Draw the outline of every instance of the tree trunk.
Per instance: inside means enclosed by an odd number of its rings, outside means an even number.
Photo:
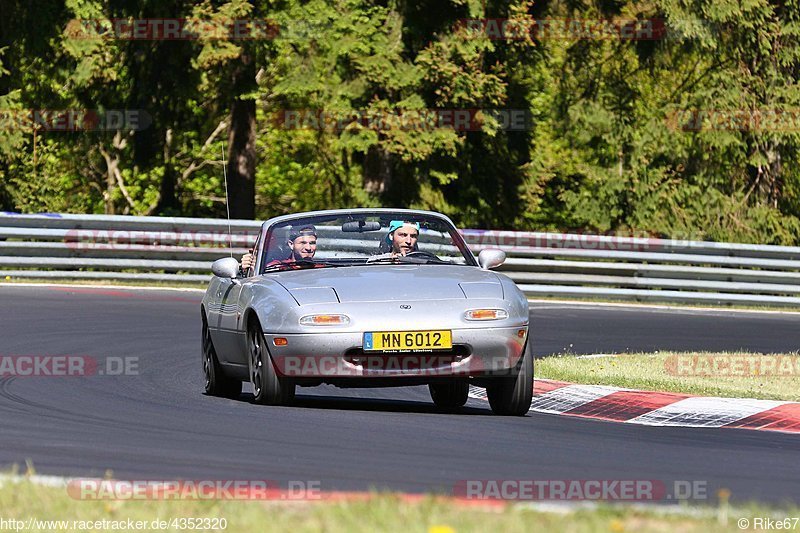
[[[176,172],[172,158],[172,150],[173,134],[172,129],[167,129],[165,136],[163,153],[165,170],[161,180],[158,204],[155,208],[155,212],[163,214],[166,213],[173,215],[179,212],[176,190]]]
[[[365,190],[372,195],[380,195],[385,193],[389,188],[391,184],[392,178],[391,155],[385,150],[379,146],[373,145],[368,150],[365,159],[363,185]]]
[[[777,209],[781,198],[783,181],[781,155],[775,143],[771,143],[770,149],[767,153],[769,164],[770,181],[769,200],[770,206]]]
[[[231,109],[231,124],[229,132],[228,157],[227,165],[230,214],[232,218],[243,219],[255,219],[255,180],[256,158],[256,105],[254,99],[241,99],[238,95],[252,92],[256,87],[254,59],[247,52],[243,52],[239,64],[235,67],[233,75],[233,87],[236,97],[233,101]]]

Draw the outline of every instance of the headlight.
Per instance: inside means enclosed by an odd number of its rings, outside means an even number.
[[[344,325],[349,324],[350,320],[349,316],[338,314],[322,314],[318,315],[308,315],[301,317],[299,321],[301,325],[312,326],[327,326]]]
[[[467,320],[474,321],[508,319],[508,312],[502,309],[473,309],[465,312],[464,317]]]

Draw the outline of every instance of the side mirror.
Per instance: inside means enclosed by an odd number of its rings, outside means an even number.
[[[485,270],[493,269],[503,264],[506,259],[506,255],[504,251],[497,249],[484,249],[479,253],[478,260],[480,267]]]
[[[216,276],[221,278],[234,279],[238,277],[239,273],[239,264],[237,260],[231,257],[227,257],[216,260],[212,265],[212,273]]]

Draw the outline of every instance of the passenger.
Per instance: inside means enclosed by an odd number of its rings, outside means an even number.
[[[254,266],[255,259],[254,250],[251,249],[246,253],[242,256],[241,260],[240,269],[243,273]]]
[[[287,243],[291,251],[290,257],[283,262],[293,262],[299,259],[312,259],[316,253],[317,243],[316,229],[314,225],[306,224],[292,229]]]
[[[290,231],[287,243],[290,253],[289,257],[286,259],[272,261],[265,266],[271,266],[279,264],[293,263],[300,259],[312,259],[316,253],[317,243],[316,229],[314,225],[310,224],[305,224],[299,226],[293,227]],[[242,256],[241,264],[241,268],[243,272],[254,266],[255,256],[252,250]]]

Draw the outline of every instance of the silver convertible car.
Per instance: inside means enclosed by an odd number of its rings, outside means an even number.
[[[427,385],[434,404],[443,410],[456,410],[466,403],[470,384],[485,389],[494,414],[525,415],[531,404],[533,384],[533,358],[528,347],[529,316],[527,298],[507,276],[490,271],[504,262],[505,254],[499,250],[482,250],[477,260],[448,217],[428,211],[388,209],[349,209],[312,212],[276,217],[263,223],[254,248],[252,266],[243,271],[235,258],[222,258],[212,264],[213,278],[202,301],[202,356],[206,394],[237,398],[245,380],[252,384],[255,403],[278,405],[292,403],[297,386],[377,387]]]

